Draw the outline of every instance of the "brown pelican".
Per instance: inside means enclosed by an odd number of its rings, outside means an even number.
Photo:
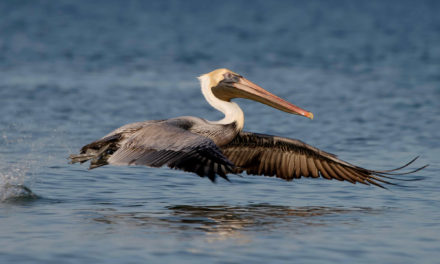
[[[381,183],[394,184],[387,180],[392,175],[406,174],[394,172],[411,164],[416,158],[400,168],[386,171],[371,170],[353,165],[338,158],[334,155],[309,145],[298,140],[242,131],[244,123],[244,113],[238,105],[230,100],[234,98],[246,98],[265,104],[282,111],[307,117],[313,120],[313,114],[290,103],[274,95],[236,73],[226,69],[218,69],[199,77],[202,93],[210,105],[223,113],[225,117],[218,121],[209,121],[196,117],[186,116],[169,119],[140,122],[125,125],[113,131],[100,139],[82,147],[79,155],[70,155],[71,163],[90,161],[90,170],[107,164],[122,165],[144,165],[152,167],[159,167],[166,165],[172,168],[195,173],[202,177],[207,176],[211,181],[215,181],[217,175],[227,180],[227,174],[246,172],[253,175],[275,176],[288,181],[296,178],[305,177],[332,179],[354,183],[373,184],[382,187]],[[406,173],[412,173],[425,167]]]

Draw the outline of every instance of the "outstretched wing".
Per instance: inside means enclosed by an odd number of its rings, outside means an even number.
[[[107,164],[124,165],[145,165],[153,167],[160,167],[166,165],[172,168],[195,173],[202,177],[208,176],[210,180],[214,181],[217,174],[227,180],[226,174],[232,172],[233,165],[222,153],[215,143],[210,139],[200,135],[192,133],[176,126],[165,123],[153,123],[139,129],[126,138],[122,139],[118,144],[119,148],[107,158]]]
[[[257,175],[274,176],[290,181],[295,178],[306,177],[322,177],[330,180],[335,179],[342,181],[348,181],[352,183],[372,184],[382,187],[380,183],[393,184],[382,178],[392,178],[386,175],[392,175],[391,171],[378,171],[365,169],[346,162],[339,159],[334,155],[318,149],[298,140],[261,134],[245,132],[240,132],[233,141],[226,145],[221,147],[224,154],[228,159],[234,163],[237,168],[237,172],[245,171],[249,174]],[[414,160],[399,169],[405,167],[414,161]]]

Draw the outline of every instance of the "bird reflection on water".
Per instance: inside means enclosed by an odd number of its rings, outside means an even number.
[[[196,234],[200,232],[208,236],[208,240],[237,239],[246,242],[247,238],[246,232],[268,232],[285,228],[294,232],[302,232],[303,228],[309,226],[324,226],[334,224],[356,224],[358,214],[378,214],[382,213],[384,209],[377,209],[361,207],[355,208],[308,206],[292,208],[287,206],[283,206],[266,204],[253,204],[245,206],[231,206],[223,205],[205,206],[179,205],[167,207],[168,211],[159,214],[148,212],[127,212],[123,213],[108,209],[97,212],[99,216],[92,219],[97,222],[113,225],[125,225],[141,227],[160,227],[168,229],[171,232],[189,231],[194,231]],[[337,217],[344,214],[343,221],[335,221],[334,217]],[[352,214],[354,217],[347,217],[347,214]]]

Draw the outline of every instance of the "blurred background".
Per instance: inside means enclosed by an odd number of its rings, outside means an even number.
[[[357,262],[433,263],[438,260],[440,229],[439,198],[440,115],[440,2],[434,1],[163,1],[3,1],[0,6],[0,261],[60,264],[60,260],[106,262],[174,262],[199,263],[281,262],[296,259],[303,263],[334,261]],[[205,102],[196,77],[220,67],[229,68],[274,93],[315,114],[314,121],[283,113],[254,102],[237,100],[246,115],[245,130],[296,138],[338,155],[343,159],[367,168],[388,169],[398,166],[421,154],[419,165],[431,165],[414,176],[425,179],[405,188],[396,187],[390,192],[373,188],[332,181],[304,179],[290,183],[263,177],[232,177],[232,184],[221,181],[215,185],[194,175],[171,170],[139,167],[111,167],[88,171],[86,166],[67,165],[67,157],[84,145],[127,123],[189,115],[215,120],[223,116]]]

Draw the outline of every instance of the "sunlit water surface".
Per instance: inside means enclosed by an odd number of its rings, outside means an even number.
[[[23,2],[1,1],[0,9],[0,263],[293,263],[438,263],[440,255],[440,161],[440,8],[436,1],[370,1],[366,2],[226,1],[221,5],[200,1],[115,2],[109,1],[35,1]],[[69,165],[67,157],[83,145],[128,122],[192,115],[214,120],[222,117],[203,100],[195,77],[218,67],[227,67],[315,114],[314,121],[287,114],[253,102],[238,100],[246,115],[245,130],[297,138],[333,153],[350,162],[370,168],[387,169],[401,165],[417,155],[422,155],[414,166],[431,165],[413,176],[424,180],[404,183],[409,187],[392,187],[388,190],[321,179],[304,179],[287,182],[277,179],[252,176],[231,176],[231,183],[221,180],[214,184],[195,175],[165,168],[127,167],[105,167],[89,171],[85,165]]]

